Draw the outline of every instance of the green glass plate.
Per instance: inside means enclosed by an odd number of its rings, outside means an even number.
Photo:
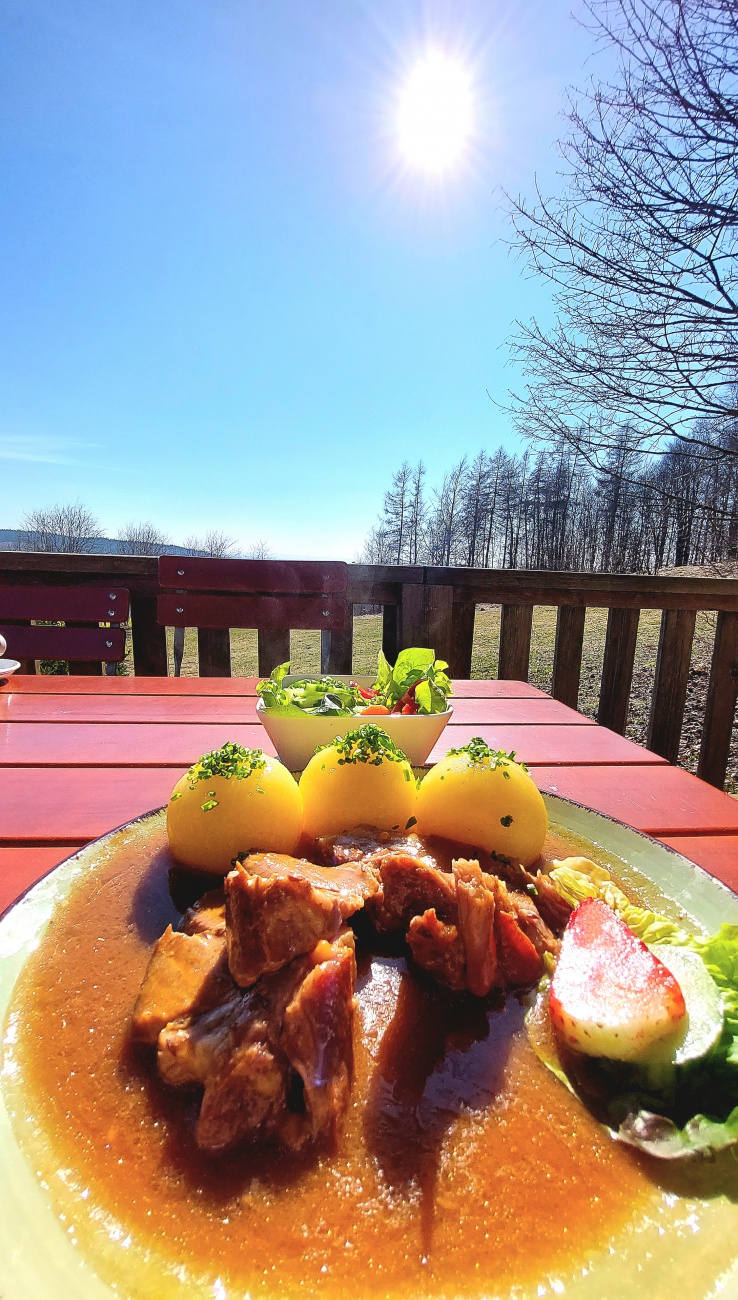
[[[0,919],[0,1021],[6,1028],[0,1091],[0,1294],[3,1300],[162,1300],[166,1297],[236,1299],[236,1295],[210,1280],[179,1277],[174,1262],[131,1247],[123,1232],[101,1221],[98,1246],[87,1258],[73,1242],[58,1207],[22,1151],[9,1117],[10,1100],[18,1086],[6,1019],[15,982],[28,957],[40,943],[53,910],[61,906],[78,879],[113,859],[122,845],[162,842],[164,813],[157,810],[79,850],[35,886]],[[634,1294],[670,1300],[675,1286],[690,1300],[738,1296],[738,1214],[734,1203],[738,1190],[738,1161],[732,1161],[732,1174],[715,1182],[708,1167],[655,1188],[646,1213],[583,1265],[580,1259],[570,1275],[544,1276],[504,1294],[523,1300],[563,1294],[575,1300],[630,1300]],[[681,855],[618,822],[556,796],[545,795],[552,827],[582,840],[582,851],[595,844],[600,860],[609,860],[627,887],[630,882],[645,901],[698,930],[713,931],[724,922],[738,923],[738,897]],[[479,1289],[490,1300],[497,1293],[486,1284]],[[531,1218],[532,1250],[535,1243],[535,1223]]]

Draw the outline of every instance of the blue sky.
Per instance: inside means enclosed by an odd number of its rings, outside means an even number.
[[[511,442],[505,419],[490,401],[516,382],[504,347],[515,316],[551,318],[548,289],[528,278],[507,248],[501,189],[531,193],[536,172],[545,187],[554,187],[565,86],[585,81],[592,40],[573,20],[568,0],[87,0],[2,0],[0,27],[0,526],[15,527],[27,509],[79,497],[95,511],[109,536],[130,521],[150,519],[177,540],[218,527],[244,546],[263,539],[274,555],[354,557],[376,514],[392,473],[404,459],[425,459],[431,479],[463,454]],[[397,90],[428,47],[444,50],[469,69],[474,95],[474,150],[464,165],[436,181],[404,164],[395,137]]]

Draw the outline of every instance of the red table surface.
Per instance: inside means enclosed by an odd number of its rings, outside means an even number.
[[[230,739],[271,749],[254,715],[254,679],[18,677],[0,686],[0,909],[79,845],[166,801],[175,781],[197,755]],[[526,683],[503,681],[455,682],[456,714],[432,757],[479,734],[496,748],[513,749],[527,761],[539,786],[605,812],[665,841],[730,885],[738,889],[738,802],[619,736],[596,725]]]

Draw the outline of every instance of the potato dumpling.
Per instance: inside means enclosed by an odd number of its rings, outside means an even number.
[[[436,835],[515,860],[526,866],[531,865],[542,852],[547,826],[547,814],[542,796],[524,767],[513,761],[514,756],[491,750],[481,738],[474,738],[466,747],[451,751],[425,775],[419,787],[416,806],[417,832],[422,835]]]
[[[240,853],[252,850],[267,850],[289,854],[295,853],[302,833],[302,799],[296,781],[278,760],[265,756],[260,749],[250,750],[232,742],[201,757],[176,784],[167,808],[167,831],[171,855],[180,863],[222,875],[228,872],[232,860]]]
[[[365,724],[317,751],[305,768],[300,779],[300,789],[303,801],[305,833],[313,837],[337,834],[367,825],[384,830],[404,829],[415,814],[416,784],[409,762],[386,733],[375,725]]]

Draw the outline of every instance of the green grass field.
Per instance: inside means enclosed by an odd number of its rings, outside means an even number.
[[[698,614],[680,756],[680,764],[693,772],[696,768],[714,632],[714,615]],[[656,661],[661,616],[658,611],[645,610],[641,613],[628,724],[626,734],[638,743],[645,744]],[[579,709],[590,717],[596,716],[607,616],[606,609],[587,610],[585,629]],[[551,690],[556,622],[556,608],[538,607],[534,611],[529,680],[544,690]],[[476,616],[472,664],[472,678],[488,678],[497,676],[500,616],[500,607],[479,607]],[[354,621],[354,672],[373,673],[381,640],[381,616],[357,616]],[[320,668],[320,637],[318,632],[292,632],[291,657],[294,672],[318,672]],[[249,676],[257,674],[256,631],[232,630],[232,669],[234,676]],[[197,632],[187,629],[182,675],[197,675]],[[738,730],[733,739],[726,789],[738,792]],[[173,672],[172,635],[169,631],[170,668]]]

